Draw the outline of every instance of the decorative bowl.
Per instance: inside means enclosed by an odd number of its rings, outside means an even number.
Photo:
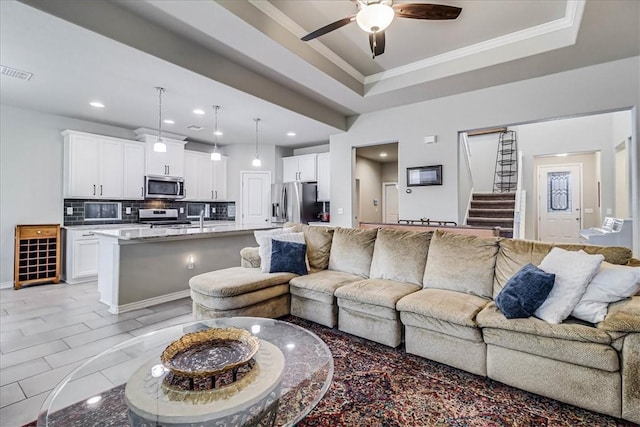
[[[166,347],[161,356],[162,364],[175,375],[188,378],[198,378],[215,376],[247,364],[255,355],[260,345],[259,339],[243,329],[229,327],[231,328],[213,328],[186,334]]]

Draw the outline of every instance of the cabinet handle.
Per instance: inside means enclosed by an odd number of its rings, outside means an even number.
[[[214,192],[212,189],[211,194],[211,198],[214,199]]]
[[[142,186],[141,189],[141,197],[144,197],[144,186]]]
[[[103,186],[101,183],[100,188],[100,196],[104,195],[103,194]]]
[[[82,234],[83,237],[95,236],[94,235],[93,233],[85,233],[87,234]]]
[[[217,190],[215,192],[215,199],[217,200],[218,199]]]
[[[170,165],[168,165],[166,166],[167,170],[167,175],[170,175]]]
[[[93,195],[96,195],[96,186],[94,183],[93,188]]]

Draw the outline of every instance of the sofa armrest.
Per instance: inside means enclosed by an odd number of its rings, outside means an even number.
[[[603,321],[597,324],[597,328],[610,332],[626,332],[631,333],[633,332],[640,333],[640,295],[636,295],[616,303],[609,304],[607,315]]]
[[[640,423],[640,333],[634,333],[626,336],[624,342],[621,358],[622,365],[621,369],[622,377],[622,418],[636,423]]]
[[[240,253],[241,259],[241,266],[248,268],[259,268],[261,260],[259,255],[259,251],[257,247],[246,247],[241,249]]]

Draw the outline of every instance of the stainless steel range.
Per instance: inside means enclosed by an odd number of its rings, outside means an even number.
[[[169,227],[183,225],[191,225],[191,221],[184,219],[178,219],[178,209],[139,209],[139,222],[143,224],[150,224],[152,228],[161,227]]]

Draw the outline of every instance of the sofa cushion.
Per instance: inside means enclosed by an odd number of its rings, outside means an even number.
[[[370,270],[375,241],[378,229],[357,229],[336,227],[332,241],[328,268],[335,271],[339,271],[367,278]]]
[[[603,262],[599,271],[591,281],[582,297],[571,313],[573,317],[593,323],[602,322],[605,318],[609,303],[617,302],[636,294],[640,286],[640,268],[623,266]]]
[[[259,268],[261,259],[260,260],[259,249],[258,247],[246,247],[241,249],[240,253],[241,259],[241,266],[249,268]]]
[[[530,263],[521,268],[507,283],[497,296],[495,300],[496,305],[507,318],[523,318],[530,317],[535,311],[546,299],[554,285],[555,275],[541,270]]]
[[[499,243],[500,248],[496,262],[493,295],[494,299],[512,276],[521,268],[526,264],[531,263],[538,266],[553,247],[559,247],[568,250],[576,251],[581,249],[590,254],[603,254],[604,260],[610,263],[623,265],[631,260],[631,249],[620,247],[608,247],[589,245],[563,244],[555,245],[548,243],[514,239],[502,239]]]
[[[189,281],[189,285],[192,291],[205,295],[216,297],[226,297],[235,296],[269,287],[288,283],[295,275],[291,273],[262,273],[259,269],[239,267],[233,267],[225,269],[209,272],[194,276]]]
[[[493,279],[499,238],[486,238],[474,236],[450,233],[436,230],[431,240],[423,281],[424,288],[433,288],[444,289],[466,293],[482,297],[490,298],[492,294]]]
[[[323,270],[305,276],[301,276],[291,279],[290,284],[290,290],[292,294],[318,301],[324,302],[328,304],[332,304],[334,300],[334,291],[346,284],[362,280],[361,277],[345,273],[329,270]]]
[[[385,279],[415,284],[421,286],[430,242],[433,232],[423,232],[401,231],[381,228],[378,232],[375,242],[369,278]]]
[[[495,328],[483,328],[484,342],[494,345],[569,363],[616,373],[620,369],[619,356],[616,350],[607,344],[602,344],[576,341],[533,335],[525,333]]]
[[[569,251],[559,248],[553,248],[540,264],[540,268],[546,272],[555,274],[555,283],[547,298],[535,312],[535,316],[551,323],[559,324],[568,317],[584,293],[589,283],[598,271],[604,258],[602,254],[590,255],[582,251]]]
[[[417,292],[409,294],[401,299],[396,305],[396,309],[401,312],[410,312],[418,314],[425,317],[429,317],[456,324],[469,327],[476,327],[475,317],[490,301],[487,299],[468,294],[455,291],[436,289],[424,289]]]
[[[417,329],[421,335],[438,336],[448,343],[455,342],[461,340],[469,341],[476,344],[484,344],[481,329],[476,326],[465,326],[436,318],[422,315],[412,312],[404,311],[400,311],[400,318],[406,329],[413,328],[415,333],[418,333]],[[421,345],[430,346],[434,344],[430,342],[426,342]]]
[[[351,283],[341,287],[335,291],[335,295],[339,300],[344,299],[370,305],[381,306],[395,310],[397,302],[403,297],[420,289],[417,285],[382,279],[369,279]]]
[[[300,275],[304,275],[308,274],[306,262],[306,244],[286,241],[281,241],[275,238],[272,241],[271,260],[269,270],[270,273],[283,272],[288,272]]]
[[[485,308],[480,311],[476,317],[476,321],[479,327],[483,328],[492,328],[501,329],[554,338],[563,339],[574,341],[598,343],[603,344],[610,344],[612,340],[610,335],[579,320],[570,319],[564,323],[558,325],[549,323],[534,317],[519,319],[508,319],[499,311],[494,302],[490,302]]]
[[[328,268],[329,261],[334,229],[330,227],[318,226],[311,226],[304,224],[294,224],[293,228],[295,232],[303,232],[307,246],[307,252],[308,262],[311,270],[323,270]]]
[[[192,289],[190,293],[192,300],[200,306],[210,309],[222,311],[240,309],[264,302],[276,297],[289,294],[289,284],[285,284],[277,285],[238,295],[225,297],[213,297],[197,292]]]
[[[610,304],[608,308],[608,313],[603,321],[597,324],[597,328],[603,331],[616,332],[631,332],[640,333],[640,296],[634,296],[634,297],[615,303]]]

